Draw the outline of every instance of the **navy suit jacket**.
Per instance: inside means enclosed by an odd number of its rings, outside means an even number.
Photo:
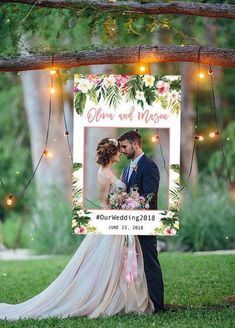
[[[139,194],[144,197],[151,193],[154,193],[154,197],[150,203],[150,209],[157,209],[157,195],[159,187],[160,176],[158,167],[154,161],[150,159],[144,154],[139,160],[137,164],[137,169],[132,171],[132,173],[128,183],[128,178],[129,166],[125,169],[122,175],[122,181],[126,184],[128,193],[132,187],[137,186]]]

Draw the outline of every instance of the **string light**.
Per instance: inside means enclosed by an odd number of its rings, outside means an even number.
[[[199,74],[198,75],[200,79],[201,79],[205,78],[205,74],[203,72],[199,72]]]
[[[195,140],[202,141],[204,140],[204,137],[201,135],[195,135]]]
[[[154,135],[156,136],[151,137],[151,141],[154,142],[158,142],[160,139],[159,135]]]
[[[57,72],[56,69],[52,68],[50,71],[50,75],[54,76],[54,74],[55,76]]]
[[[43,153],[46,157],[51,158],[53,157],[53,154],[47,149],[46,148],[43,152]]]
[[[50,94],[55,94],[56,93],[56,89],[53,87],[51,87],[50,90]]]
[[[142,65],[139,66],[139,70],[142,74],[143,73],[146,71],[146,66],[142,64]]]
[[[209,75],[213,75],[213,72],[211,68],[209,68],[208,73]]]
[[[235,202],[235,184],[233,183],[230,188],[230,193],[232,200],[234,200]]]
[[[13,195],[9,194],[11,195],[8,195],[5,201],[5,202],[8,207],[12,207],[14,204],[14,200]]]
[[[213,132],[209,133],[209,137],[212,138],[214,138],[220,134],[220,132],[218,131]]]
[[[17,193],[17,196],[22,196],[25,192],[35,175],[38,169],[42,159],[44,156],[50,158],[54,157],[52,152],[50,152],[47,148],[46,149],[48,140],[50,123],[51,114],[52,106],[51,98],[50,96],[49,110],[49,114],[47,130],[45,148],[41,155],[39,160],[29,180],[26,184],[21,192]],[[61,86],[62,84],[60,76],[59,69],[58,71],[60,86],[61,102],[64,120],[65,126],[65,130],[64,135],[66,136],[70,135],[67,127],[66,119],[64,113],[64,103],[62,95],[62,90]],[[6,196],[5,195],[4,205],[8,207],[12,207],[15,205],[16,201],[16,197],[11,194]],[[52,68],[50,72],[51,80],[50,90],[50,94],[55,94],[56,90],[53,86],[53,78],[56,73],[57,75],[57,70]],[[1,176],[0,177],[0,184],[7,195],[7,190]],[[70,157],[72,160],[72,153],[70,148],[69,143],[68,144],[70,152]],[[17,171],[16,171],[17,176],[21,172]],[[52,66],[53,68],[53,57],[52,59]],[[57,142],[56,138],[54,141]],[[18,75],[20,74],[19,72]],[[67,139],[68,142],[68,138]]]

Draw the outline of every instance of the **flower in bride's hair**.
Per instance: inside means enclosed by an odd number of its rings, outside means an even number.
[[[110,143],[117,147],[118,145],[118,141],[114,138],[110,138],[108,139],[109,143]]]

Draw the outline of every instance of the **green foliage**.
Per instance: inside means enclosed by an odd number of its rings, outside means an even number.
[[[32,196],[34,192],[34,184],[29,185],[28,191],[23,198],[17,197],[16,205],[13,209],[9,209],[4,205],[4,201],[8,193],[15,195],[20,192],[21,192],[28,181],[32,173],[32,169],[30,149],[29,134],[27,127],[27,120],[23,105],[23,101],[22,88],[17,74],[1,73],[0,86],[1,91],[0,102],[0,152],[1,156],[0,165],[0,173],[7,192],[4,191],[0,184],[0,216],[7,218],[8,213],[17,213],[21,212],[23,208],[29,207],[32,202]]]
[[[32,233],[31,231],[32,240],[29,247],[39,254],[67,254],[71,253],[74,248],[82,238],[77,236],[73,236],[71,225],[72,214],[71,216],[72,205],[59,190],[55,187],[54,189],[48,190],[48,198],[43,199],[43,204],[35,209],[34,218],[34,224],[32,227]]]
[[[235,205],[232,201],[228,190],[228,186],[220,179],[209,177],[199,184],[197,188],[184,193],[182,204],[180,210],[180,230],[177,242],[185,246],[194,251],[212,250],[223,249],[232,249],[235,245],[235,240],[233,231],[235,230]]]
[[[225,159],[228,166],[229,171],[232,181],[235,182],[235,142],[234,138],[235,134],[235,121],[232,121],[223,132],[222,135],[222,140],[221,140],[224,150]],[[229,181],[227,168],[225,164],[224,159],[221,152],[220,147],[218,147],[219,149],[215,152],[212,155],[209,161],[208,165],[208,169],[209,173],[213,173],[213,172],[218,176],[222,177]]]
[[[29,244],[30,236],[30,216],[23,213],[22,214],[13,212],[9,212],[9,213],[6,220],[2,223],[2,226],[0,226],[0,245],[1,243],[1,238],[3,243],[7,248],[28,248]],[[18,242],[17,243],[18,235],[20,233],[20,237]],[[21,234],[20,232],[21,226],[22,226]]]
[[[233,267],[234,259],[234,255],[227,255],[199,256],[191,254],[170,253],[160,254],[160,260],[163,272],[165,287],[165,298],[166,304],[174,304],[185,305],[184,309],[178,309],[174,312],[169,311],[153,316],[148,314],[138,315],[120,315],[95,319],[89,319],[85,317],[77,317],[65,319],[52,318],[44,320],[22,320],[11,322],[0,320],[0,327],[5,328],[9,327],[22,328],[28,327],[33,328],[57,327],[72,328],[76,328],[79,326],[92,328],[101,327],[106,328],[127,327],[139,327],[143,328],[156,327],[168,328],[197,327],[209,328],[213,327],[218,328],[229,328],[233,327],[234,315],[234,308],[223,301],[225,297],[231,295],[234,291],[234,272]],[[47,287],[62,271],[71,258],[63,256],[58,256],[47,259],[23,261],[5,261],[1,263],[0,275],[1,279],[0,302],[17,303],[23,302],[36,295]],[[78,248],[75,246],[74,251]]]

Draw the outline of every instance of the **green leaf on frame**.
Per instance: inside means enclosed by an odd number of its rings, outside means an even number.
[[[116,84],[113,86],[108,87],[107,91],[106,92],[106,101],[109,105],[110,108],[112,105],[115,109],[121,101],[120,90]]]
[[[78,163],[73,163],[73,169],[76,170],[80,169],[82,167],[82,163],[80,163],[76,162]]]
[[[178,173],[180,173],[180,165],[178,164],[172,164],[170,167],[172,170]]]
[[[75,94],[75,108],[76,112],[80,115],[82,114],[86,104],[86,94],[81,92],[79,92]]]

